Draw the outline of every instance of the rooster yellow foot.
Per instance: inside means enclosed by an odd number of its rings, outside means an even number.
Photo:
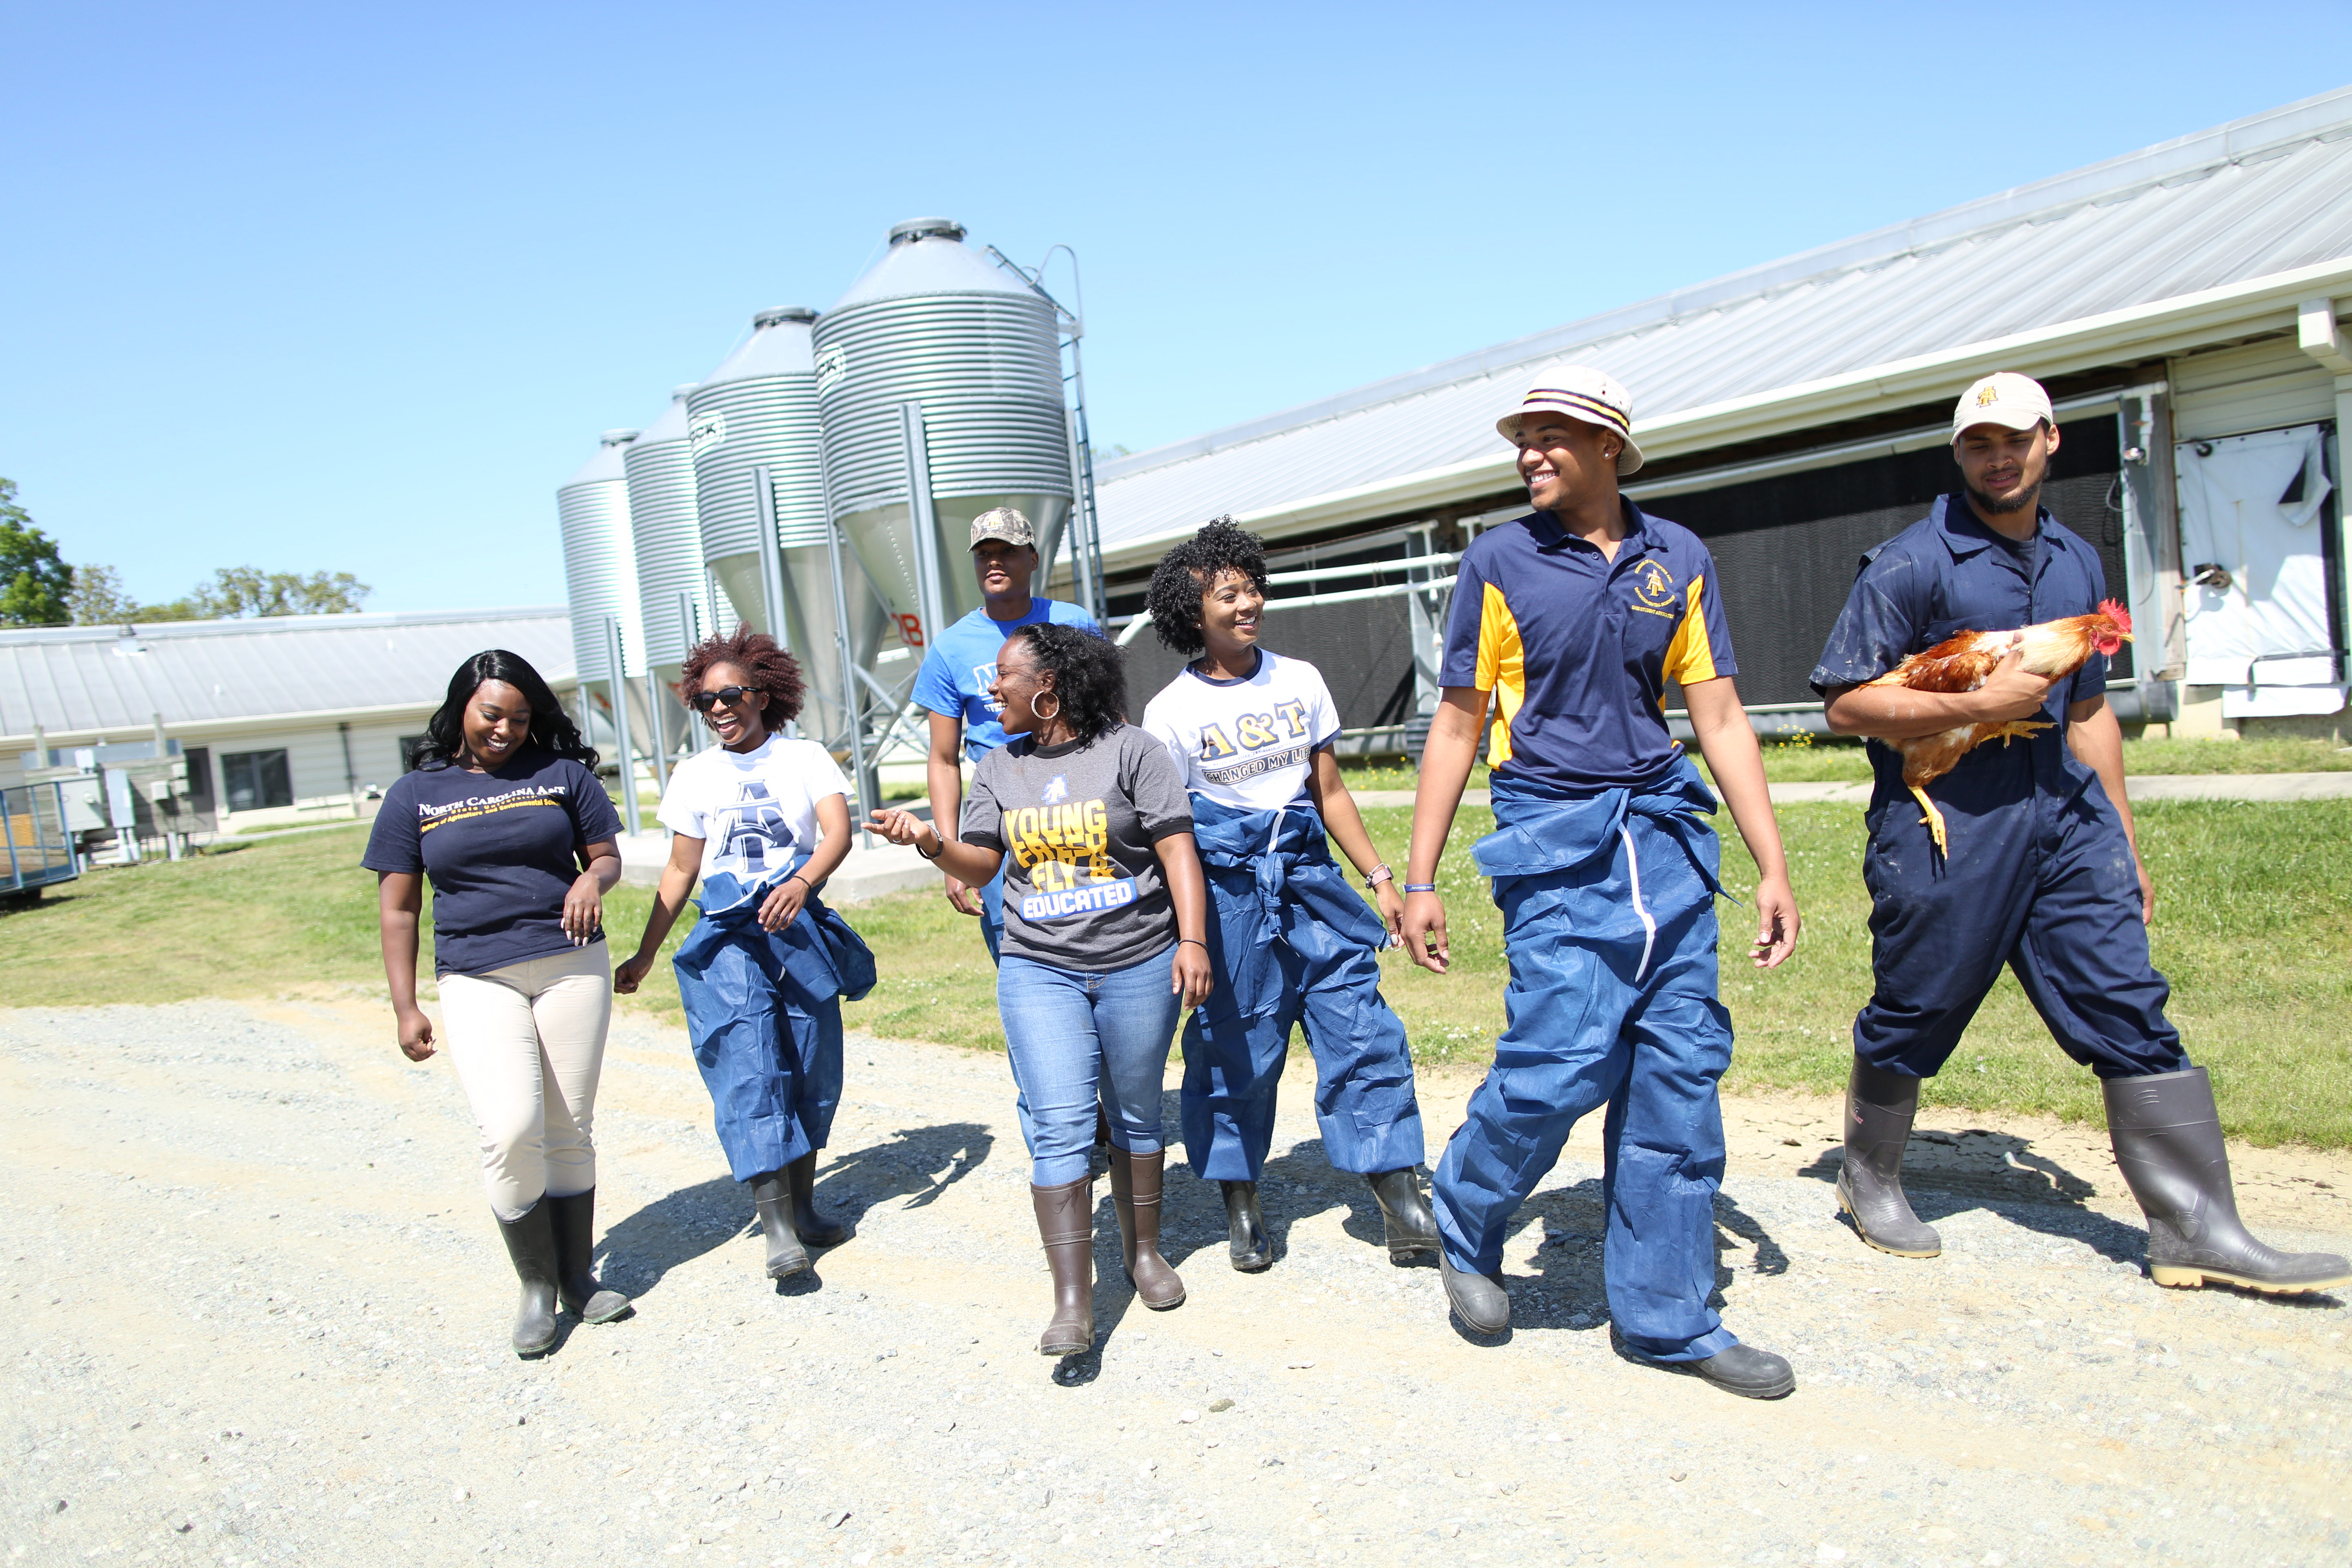
[[[2048,721],[2013,721],[1990,727],[1984,736],[1986,740],[1999,738],[2005,746],[2011,739],[2029,739],[2038,731],[2053,727]]]
[[[1929,827],[1933,840],[1939,853],[1948,858],[1948,840],[1945,822],[1941,813],[1919,785],[1906,785],[1926,812],[1921,824]]]

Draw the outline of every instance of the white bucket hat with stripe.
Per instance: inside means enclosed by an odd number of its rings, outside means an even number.
[[[1589,366],[1566,365],[1548,370],[1537,378],[1516,410],[1496,422],[1499,434],[1516,441],[1523,418],[1535,413],[1555,413],[1617,434],[1624,444],[1616,462],[1620,479],[1639,471],[1644,458],[1631,434],[1631,397],[1626,389],[1605,373]]]

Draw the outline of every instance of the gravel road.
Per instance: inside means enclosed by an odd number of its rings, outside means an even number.
[[[1473,1343],[1448,1325],[1434,1269],[1389,1266],[1368,1192],[1324,1169],[1311,1122],[1286,1107],[1265,1192],[1279,1261],[1257,1278],[1228,1269],[1214,1190],[1171,1169],[1167,1228],[1192,1299],[1168,1315],[1133,1306],[1102,1192],[1098,1352],[1057,1366],[1033,1351],[1049,1304],[1002,1058],[853,1037],[847,1092],[819,1193],[857,1234],[782,1291],[762,1279],[747,1194],[726,1178],[681,1034],[634,1019],[617,1025],[599,1116],[608,1280],[639,1298],[634,1320],[572,1332],[552,1357],[525,1364],[504,1347],[515,1289],[473,1171],[471,1127],[447,1063],[406,1065],[378,1006],[324,1002],[0,1012],[0,1163],[8,1188],[0,1550],[9,1562],[441,1563],[499,1560],[739,1564],[979,1563],[2347,1563],[2352,1367],[2346,1302],[2161,1291],[2140,1277],[2137,1220],[2096,1134],[2021,1121],[1935,1128],[1916,1145],[1918,1207],[1946,1236],[1941,1261],[1902,1261],[1865,1250],[1833,1219],[1834,1108],[1804,1100],[1731,1101],[1732,1170],[1718,1211],[1722,1288],[1735,1330],[1795,1361],[1798,1394],[1759,1405],[1614,1359],[1599,1288],[1595,1126],[1525,1210],[1507,1258],[1519,1325],[1502,1345]],[[2352,1160],[2252,1151],[2240,1156],[2246,1212],[2281,1244],[2352,1246]],[[1429,1125],[1450,1131],[1473,1079],[1424,1080]]]

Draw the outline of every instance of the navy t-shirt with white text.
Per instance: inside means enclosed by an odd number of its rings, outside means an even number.
[[[431,884],[436,974],[483,973],[574,947],[560,924],[563,902],[581,868],[576,853],[587,845],[616,837],[620,826],[613,803],[584,764],[533,748],[495,771],[475,773],[455,765],[424,768],[403,775],[387,789],[362,864],[371,870],[425,875]]]

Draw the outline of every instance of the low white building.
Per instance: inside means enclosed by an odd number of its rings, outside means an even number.
[[[2101,554],[2108,590],[2132,610],[2140,637],[2111,668],[2111,696],[2125,723],[2169,722],[2177,732],[2352,736],[2346,699],[2352,632],[2342,457],[2352,410],[2352,89],[2343,89],[1921,217],[1101,466],[1098,494],[1109,613],[1130,638],[1129,691],[1154,691],[1182,662],[1141,634],[1143,588],[1165,550],[1225,512],[1274,545],[1271,641],[1322,668],[1341,711],[1343,747],[1400,750],[1438,701],[1433,647],[1456,552],[1483,528],[1527,512],[1514,450],[1493,426],[1539,374],[1564,361],[1602,366],[1631,390],[1644,466],[1625,493],[1697,533],[1713,552],[1738,652],[1739,692],[1761,728],[1821,730],[1821,702],[1808,680],[1864,554],[1916,520],[1958,480],[1948,449],[1953,398],[1981,373],[2009,369],[2045,382],[2066,436],[2043,500]]]
[[[105,762],[151,745],[158,725],[187,763],[191,805],[226,831],[373,815],[375,795],[404,771],[403,742],[422,733],[460,662],[485,648],[504,647],[530,660],[576,717],[580,707],[568,612],[562,606],[407,614],[368,614],[0,631],[0,783],[15,783],[37,750],[67,765],[79,748],[101,748]],[[610,742],[603,722],[596,721],[591,742]]]

